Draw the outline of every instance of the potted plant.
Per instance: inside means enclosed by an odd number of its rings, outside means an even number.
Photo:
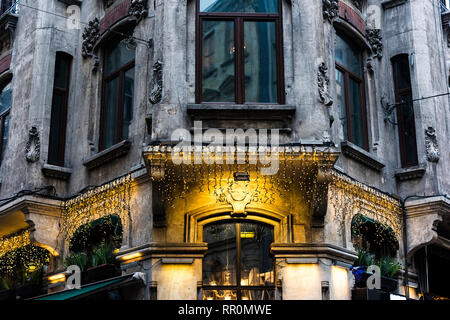
[[[112,245],[104,241],[99,245],[93,249],[91,257],[91,267],[87,269],[88,277],[88,282],[94,282],[103,280],[119,275],[114,261],[113,249]]]

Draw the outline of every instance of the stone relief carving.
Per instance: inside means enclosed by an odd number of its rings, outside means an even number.
[[[435,130],[433,127],[428,127],[425,131],[425,144],[427,156],[428,161],[433,162],[438,162],[440,158],[440,153],[436,135]]]
[[[31,163],[38,161],[40,157],[40,142],[39,133],[36,127],[33,126],[29,131],[29,137],[26,146],[26,158],[28,162],[33,162]]]
[[[148,13],[147,4],[147,0],[132,0],[131,4],[130,5],[128,13],[130,16],[134,16],[137,20],[139,23]]]
[[[326,105],[326,106],[330,106],[333,104],[333,100],[329,93],[329,85],[328,68],[325,63],[321,63],[319,66],[318,76],[319,98],[320,102]]]
[[[105,8],[107,8],[111,6],[115,1],[116,0],[103,0],[103,1]]]
[[[366,32],[366,37],[371,47],[372,52],[374,57],[381,59],[383,56],[383,46],[381,33],[381,29],[367,29]]]
[[[94,56],[93,51],[95,44],[98,40],[100,36],[100,23],[98,18],[94,18],[93,20],[89,21],[87,28],[86,26],[82,35],[83,40],[82,43],[82,56],[85,58]]]
[[[323,15],[324,21],[328,20],[330,23],[338,16],[339,12],[339,4],[338,6],[339,1],[337,0],[322,0],[323,6]]]
[[[352,0],[352,2],[357,9],[361,11],[362,7],[362,0]]]
[[[163,82],[163,65],[161,61],[156,61],[153,67],[153,87],[149,99],[152,104],[156,104],[160,102],[162,98]]]

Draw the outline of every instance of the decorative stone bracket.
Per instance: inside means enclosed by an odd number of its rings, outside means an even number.
[[[149,99],[152,104],[157,104],[162,101],[163,80],[163,66],[162,62],[158,60],[159,61],[156,61],[153,67],[153,75],[152,86],[153,86]]]
[[[435,130],[434,128],[430,126],[425,131],[425,144],[427,156],[428,161],[437,163],[439,161],[440,157],[440,153],[438,144]]]
[[[326,106],[330,106],[333,104],[333,100],[330,94],[329,93],[329,84],[330,80],[328,74],[328,68],[324,62],[319,65],[318,78],[319,98],[320,102],[324,104]]]
[[[39,133],[36,127],[33,126],[29,131],[29,137],[26,146],[26,157],[27,161],[33,163],[39,160],[40,156],[40,140]]]
[[[323,14],[324,22],[328,21],[328,22],[332,23],[332,22],[339,14],[339,1],[337,0],[322,0],[323,8]]]
[[[381,59],[383,56],[383,46],[381,33],[381,29],[368,29],[370,28],[366,29],[366,36],[367,40],[370,44],[374,59],[375,58]]]

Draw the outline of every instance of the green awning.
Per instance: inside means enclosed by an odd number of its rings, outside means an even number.
[[[32,300],[68,300],[83,296],[92,294],[100,292],[108,288],[113,286],[115,287],[127,284],[136,283],[140,280],[133,277],[133,273],[129,275],[123,276],[109,280],[94,283],[83,286],[79,289],[64,290],[59,292],[53,293],[31,299]]]

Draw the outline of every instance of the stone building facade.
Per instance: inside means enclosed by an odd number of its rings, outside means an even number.
[[[50,265],[45,276],[60,272],[70,249],[71,238],[79,227],[108,215],[119,215],[123,231],[121,245],[115,256],[124,275],[142,271],[144,286],[132,294],[135,299],[269,298],[274,299],[351,299],[355,280],[349,268],[358,257],[353,224],[357,215],[386,228],[396,241],[394,256],[401,264],[396,292],[416,299],[421,295],[450,296],[439,280],[449,262],[450,180],[449,39],[449,13],[439,0],[242,0],[238,1],[180,0],[23,0],[2,2],[0,42],[1,127],[0,256],[29,242],[50,251]],[[232,163],[228,163],[216,137],[238,129],[270,134],[266,148],[252,150],[250,141],[240,150],[234,140],[227,146],[234,150]],[[265,165],[251,157],[263,154],[278,161],[276,174],[262,174]],[[181,143],[184,148],[182,164],[172,161]],[[11,241],[25,231],[27,235],[25,242]],[[243,162],[233,161],[241,154]],[[194,161],[199,154],[204,161]]]

